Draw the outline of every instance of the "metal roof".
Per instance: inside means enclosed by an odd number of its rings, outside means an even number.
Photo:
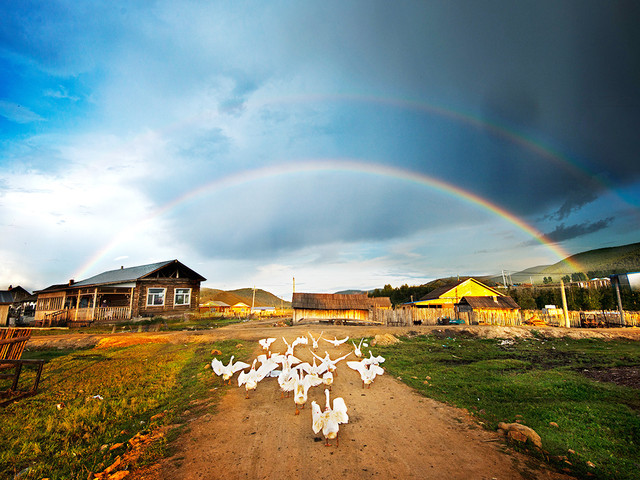
[[[73,286],[86,286],[100,284],[110,284],[134,281],[147,275],[175,261],[173,260],[150,264],[125,268],[104,272],[84,280],[73,283]]]

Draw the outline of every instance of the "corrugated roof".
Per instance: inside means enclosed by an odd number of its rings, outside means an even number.
[[[490,309],[518,309],[521,307],[510,296],[497,296],[493,297],[489,296],[466,296],[461,299],[460,304],[465,303],[469,305],[473,308]]]
[[[84,286],[102,284],[108,284],[129,282],[134,281],[147,275],[173,262],[175,260],[171,260],[167,261],[150,264],[125,268],[104,272],[84,280],[73,283],[73,286]]]
[[[292,307],[300,309],[333,310],[368,310],[373,304],[372,299],[368,297],[366,293],[362,294],[327,294],[305,293],[294,293],[292,300]]]

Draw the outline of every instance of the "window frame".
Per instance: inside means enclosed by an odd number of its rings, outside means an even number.
[[[146,307],[160,307],[165,306],[166,292],[167,289],[162,287],[147,287],[147,294]],[[157,304],[152,300],[150,304],[150,299],[156,299],[155,298],[159,295],[162,299],[162,304]],[[152,289],[158,291],[152,293]]]
[[[185,287],[181,287],[179,288],[175,288],[174,291],[174,306],[190,306],[191,304],[191,298],[192,288]],[[188,301],[184,303],[177,303],[177,299],[178,295],[182,295],[188,298]],[[189,293],[184,293],[184,291],[187,291]],[[183,292],[178,293],[180,292],[178,291],[183,291]]]

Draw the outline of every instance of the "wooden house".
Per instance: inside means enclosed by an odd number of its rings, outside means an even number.
[[[504,295],[496,290],[481,283],[473,278],[469,278],[455,283],[438,288],[430,292],[417,301],[409,304],[418,308],[452,308],[461,301],[464,296],[477,297],[501,297]]]
[[[391,303],[388,297],[369,298],[367,294],[327,294],[305,293],[294,293],[292,298],[293,318],[293,323],[299,323],[303,321],[312,322],[353,323],[379,323],[376,319],[376,310],[383,308],[391,308]]]
[[[95,322],[111,323],[141,316],[168,315],[181,313],[197,308],[201,282],[206,279],[177,260],[172,260],[151,264],[108,271],[78,282],[71,280],[66,284],[53,285],[36,293],[37,299],[35,318],[36,325],[56,325],[60,324],[85,325]]]
[[[9,312],[14,300],[11,291],[0,291],[0,326],[9,326]]]

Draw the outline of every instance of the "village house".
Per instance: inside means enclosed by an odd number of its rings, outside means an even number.
[[[381,323],[376,317],[379,309],[391,309],[391,303],[388,297],[369,298],[366,293],[358,294],[328,294],[306,293],[294,293],[292,298],[293,320],[294,324],[302,322],[359,323]]]
[[[43,290],[37,291],[37,300],[35,316],[36,325],[56,325],[65,324],[73,326],[86,325],[96,322],[108,323],[127,320],[136,317],[179,314],[197,308],[201,282],[206,279],[177,260],[172,260],[151,264],[108,271],[78,282],[71,280],[66,284],[53,285]]]
[[[503,297],[504,295],[498,291],[481,283],[473,278],[469,278],[436,289],[428,293],[419,300],[408,304],[420,308],[452,308],[461,301],[462,297]]]

